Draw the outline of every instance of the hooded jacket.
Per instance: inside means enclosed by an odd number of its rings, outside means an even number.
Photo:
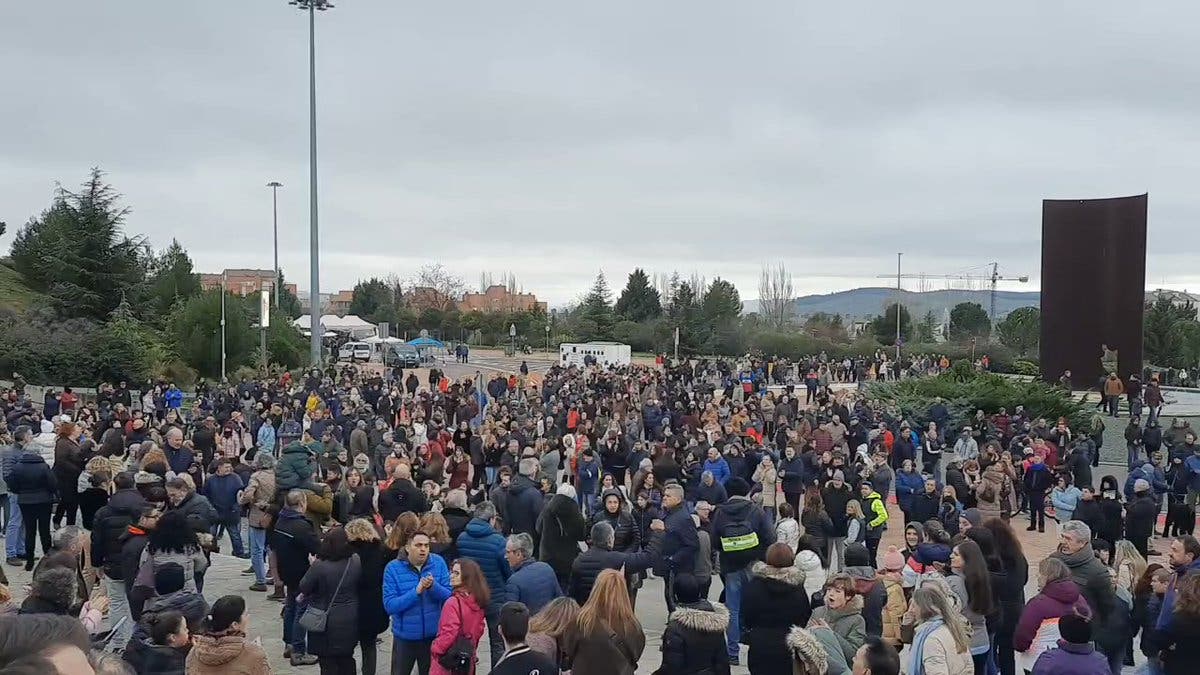
[[[459,557],[473,560],[479,565],[488,584],[491,595],[488,611],[492,613],[505,603],[505,591],[508,580],[512,573],[506,557],[506,542],[503,536],[495,531],[489,523],[474,517],[457,539],[457,549]]]
[[[866,637],[865,622],[862,615],[863,602],[861,596],[854,596],[841,610],[832,610],[823,605],[813,609],[812,618],[822,619],[828,624],[837,637],[844,658],[847,663],[852,663],[855,654],[865,641]]]
[[[270,675],[272,671],[264,650],[261,646],[249,641],[240,633],[231,633],[217,636],[199,635],[194,636],[194,644],[186,660],[188,675]]]
[[[863,604],[861,613],[865,623],[866,634],[870,636],[883,636],[883,611],[888,600],[887,591],[883,583],[879,578],[875,569],[868,566],[849,566],[844,570],[854,581],[858,597],[862,598]]]
[[[1043,622],[1071,614],[1075,614],[1086,618],[1092,616],[1092,611],[1073,580],[1064,579],[1051,582],[1045,585],[1039,594],[1030,600],[1022,611],[1013,636],[1012,644],[1015,651],[1023,652],[1029,649]]]
[[[804,574],[795,567],[777,568],[756,561],[750,568],[750,579],[744,584],[739,618],[742,642],[749,646],[748,666],[752,672],[790,672],[791,657],[785,643],[786,636],[792,625],[807,625],[812,612],[804,586]]]
[[[711,522],[714,546],[719,552],[721,570],[725,573],[739,571],[764,558],[767,548],[775,542],[775,528],[763,510],[746,497],[736,496],[716,509]],[[744,532],[747,527],[750,533]]]
[[[679,604],[670,618],[661,638],[662,664],[657,675],[693,675],[699,673],[709,673],[713,675],[727,675],[730,670],[725,634],[729,623],[729,612],[723,605],[702,600],[691,604]]]
[[[505,523],[508,533],[527,533],[537,541],[537,520],[542,510],[544,501],[542,493],[538,488],[527,476],[517,475],[513,479],[510,485],[505,506]]]
[[[91,533],[91,545],[92,565],[103,569],[105,575],[111,579],[122,580],[120,556],[123,538],[130,525],[135,525],[139,520],[143,509],[147,507],[148,503],[135,488],[116,491],[109,499],[108,503],[96,512]]]
[[[536,527],[540,542],[539,559],[551,566],[560,579],[566,579],[571,569],[572,563],[579,554],[579,543],[586,538],[586,524],[578,504],[572,499],[562,494],[554,494],[536,520]]]
[[[23,505],[50,504],[57,501],[59,492],[58,482],[54,473],[41,455],[32,449],[27,449],[18,459],[13,467],[12,472],[5,477],[9,493],[17,496],[18,504]]]

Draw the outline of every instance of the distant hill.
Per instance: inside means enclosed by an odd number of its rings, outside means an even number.
[[[798,298],[793,302],[793,311],[796,316],[803,317],[817,313],[840,314],[847,318],[862,319],[879,315],[887,305],[895,301],[897,291],[893,288],[875,288],[859,288],[822,295],[811,295]],[[963,302],[974,302],[980,304],[985,310],[989,310],[991,293],[987,290],[958,290],[949,289],[923,292],[901,291],[901,302],[915,319],[932,310],[940,321],[944,312]],[[998,317],[1003,317],[1013,310],[1027,306],[1040,306],[1040,292],[996,291],[996,309]]]
[[[28,288],[24,283],[20,275],[9,265],[9,260],[0,258],[0,309],[6,309],[16,312],[24,311],[31,303],[44,296],[37,292]]]

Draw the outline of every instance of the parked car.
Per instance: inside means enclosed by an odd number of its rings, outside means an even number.
[[[393,346],[392,348],[385,352],[384,361],[385,366],[389,367],[416,368],[420,367],[420,355],[417,349],[410,345],[402,344]]]

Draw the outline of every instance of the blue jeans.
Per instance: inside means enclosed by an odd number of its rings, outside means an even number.
[[[283,639],[286,645],[291,645],[293,655],[301,655],[306,653],[306,632],[298,623],[298,619],[303,613],[306,604],[298,601],[297,597],[299,593],[298,589],[287,588],[283,617]]]
[[[1134,469],[1136,466],[1140,466],[1140,454],[1139,445],[1131,443],[1127,443],[1127,465],[1130,470]]]
[[[21,512],[18,505],[18,497],[14,494],[8,494],[7,498],[9,505],[9,519],[5,537],[6,558],[22,558],[25,554],[24,546],[25,534]]]
[[[251,560],[251,564],[254,571],[255,579],[256,583],[265,584],[266,574],[265,556],[266,554],[266,529],[251,527],[248,530]]]
[[[240,557],[244,554],[244,550],[240,532],[240,517],[226,521],[219,521],[212,529],[212,534],[214,539],[214,543],[219,543],[222,531],[228,532],[232,546],[232,553],[236,556]]]
[[[730,619],[727,629],[727,639],[728,653],[731,660],[736,660],[740,652],[740,611],[743,586],[748,580],[748,572],[745,568],[725,575],[724,581],[726,605],[729,611]]]

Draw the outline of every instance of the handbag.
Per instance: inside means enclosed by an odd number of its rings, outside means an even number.
[[[468,635],[463,632],[462,618],[463,614],[462,601],[458,598],[460,618],[460,625],[458,634],[454,642],[446,652],[438,658],[438,663],[452,673],[464,675],[471,672],[475,651],[475,646]]]
[[[322,633],[326,631],[328,616],[328,608],[334,601],[344,581],[349,569],[352,559],[347,559],[347,563],[333,593],[330,598],[325,609],[321,609],[310,605],[306,607],[298,620],[298,624],[308,632]]]

